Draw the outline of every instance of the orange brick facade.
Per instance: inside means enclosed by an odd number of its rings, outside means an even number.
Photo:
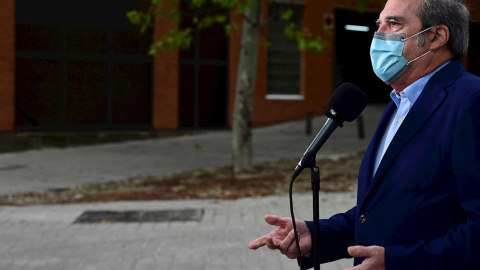
[[[255,127],[274,124],[293,120],[304,119],[308,112],[319,114],[328,107],[327,102],[334,89],[333,75],[334,57],[334,34],[332,30],[324,30],[323,14],[333,14],[336,7],[356,8],[357,0],[340,0],[332,1],[304,0],[305,6],[303,17],[303,25],[308,28],[314,36],[321,35],[329,44],[322,53],[303,52],[301,60],[301,93],[304,99],[300,100],[270,100],[266,99],[267,91],[267,47],[261,46],[260,50],[257,69],[257,77],[254,101],[253,123]],[[179,128],[179,90],[180,86],[179,69],[179,51],[174,51],[155,59],[153,72],[152,129],[157,130],[170,130]],[[0,24],[0,30],[3,36],[0,40],[0,132],[5,131],[10,132],[15,131],[15,6],[15,0],[0,1],[0,13],[2,17]],[[227,112],[228,126],[231,126],[235,93],[236,75],[241,36],[239,32],[235,32],[231,35],[229,43],[228,90],[228,107]],[[155,36],[159,37],[170,29],[179,27],[175,22],[163,23],[156,22]],[[232,13],[230,19],[240,25],[242,19]],[[473,19],[480,18],[480,10],[471,10]],[[367,7],[371,10],[381,10],[381,6],[377,4]],[[264,17],[268,14],[265,0]]]
[[[174,129],[178,128],[178,119],[179,101],[178,97],[179,81],[179,54],[177,50],[156,58],[154,62],[153,107],[153,127],[155,130]],[[159,37],[167,33],[170,29],[174,29],[178,28],[178,24],[171,22],[161,24],[157,22],[155,29],[155,37]]]
[[[15,121],[14,117],[15,107],[15,40],[15,0],[5,0],[0,2],[0,13],[2,20],[0,20],[0,32],[2,33],[2,37],[0,40],[0,131],[13,131]]]

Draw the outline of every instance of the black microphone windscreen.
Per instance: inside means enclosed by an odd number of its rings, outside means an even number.
[[[367,98],[364,92],[357,86],[351,83],[345,82],[338,86],[330,98],[328,103],[329,107],[335,111],[338,118],[345,121],[350,122],[356,119],[361,113],[367,104]]]

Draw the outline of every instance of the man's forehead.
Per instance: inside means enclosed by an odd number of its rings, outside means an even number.
[[[415,11],[419,4],[420,0],[389,0],[386,4],[380,15],[380,19],[402,21],[408,21],[418,16],[415,15]]]

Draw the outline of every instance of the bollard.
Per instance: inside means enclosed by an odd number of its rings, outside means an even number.
[[[360,115],[357,119],[357,123],[358,137],[359,139],[363,139],[364,137],[364,126],[363,115]]]
[[[306,124],[305,131],[306,135],[311,135],[312,129],[312,113],[310,110],[308,113],[307,111],[306,120]]]

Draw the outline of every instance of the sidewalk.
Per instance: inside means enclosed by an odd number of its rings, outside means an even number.
[[[248,250],[248,242],[270,231],[270,227],[263,222],[263,215],[267,213],[289,216],[288,198],[272,196],[258,199],[242,199],[230,201],[200,200],[137,202],[118,202],[114,203],[16,207],[3,208],[0,212],[0,269],[7,270],[14,269],[31,270],[35,269],[50,270],[86,270],[90,269],[107,270],[130,270],[173,269],[188,270],[207,269],[211,270],[278,269],[297,269],[295,260],[289,260],[278,252],[273,252],[265,247],[255,251]],[[199,222],[125,223],[72,224],[74,220],[86,210],[100,210],[119,211],[132,210],[193,209],[204,209],[203,219]],[[338,211],[344,211],[355,202],[355,194],[342,194],[321,194],[321,216],[326,217]],[[295,195],[296,218],[311,219],[311,200],[309,195]],[[339,270],[352,265],[350,259],[321,266],[323,270]]]
[[[54,148],[21,152],[0,153],[0,195],[67,187],[77,185],[114,181],[133,177],[184,172],[202,168],[222,167],[231,165],[231,131],[218,131],[194,135],[163,139],[136,141],[59,149]],[[325,122],[326,117],[315,117],[313,122],[311,135],[305,135],[305,120],[267,127],[254,129],[253,134],[254,163],[287,159],[299,159]],[[318,153],[317,157],[348,153],[365,150],[383,111],[384,106],[373,105],[366,108],[363,114],[365,126],[365,139],[358,139],[357,122],[345,123],[343,128],[338,128]],[[292,169],[296,164],[292,164]]]
[[[39,269],[43,270],[66,269],[106,269],[184,269],[298,269],[295,262],[265,248],[254,251],[248,249],[248,242],[272,230],[262,219],[266,213],[290,216],[287,196],[261,198],[248,198],[230,201],[216,200],[196,200],[133,202],[16,207],[3,207],[0,211],[0,269]],[[182,137],[61,149],[52,149],[0,154],[0,194],[8,194],[119,180],[137,176],[168,174],[201,168],[228,166],[231,162],[231,134],[227,131]],[[311,135],[305,136],[305,120],[254,130],[254,163],[283,159],[299,159],[325,121],[325,117],[316,117],[314,121]],[[201,221],[177,222],[112,223],[77,224],[72,223],[85,211],[92,210],[124,211],[129,210],[178,210],[183,209],[200,209],[204,212]],[[358,139],[356,123],[345,123],[344,127],[338,129],[320,151],[318,156],[338,155],[365,150],[372,135],[384,106],[369,106],[363,114],[365,126],[365,136],[363,140]],[[320,215],[325,218],[337,212],[348,210],[355,202],[355,193],[320,194]],[[311,219],[311,195],[295,194],[294,198],[296,218]],[[336,270],[351,266],[351,259],[322,265],[323,270]]]

